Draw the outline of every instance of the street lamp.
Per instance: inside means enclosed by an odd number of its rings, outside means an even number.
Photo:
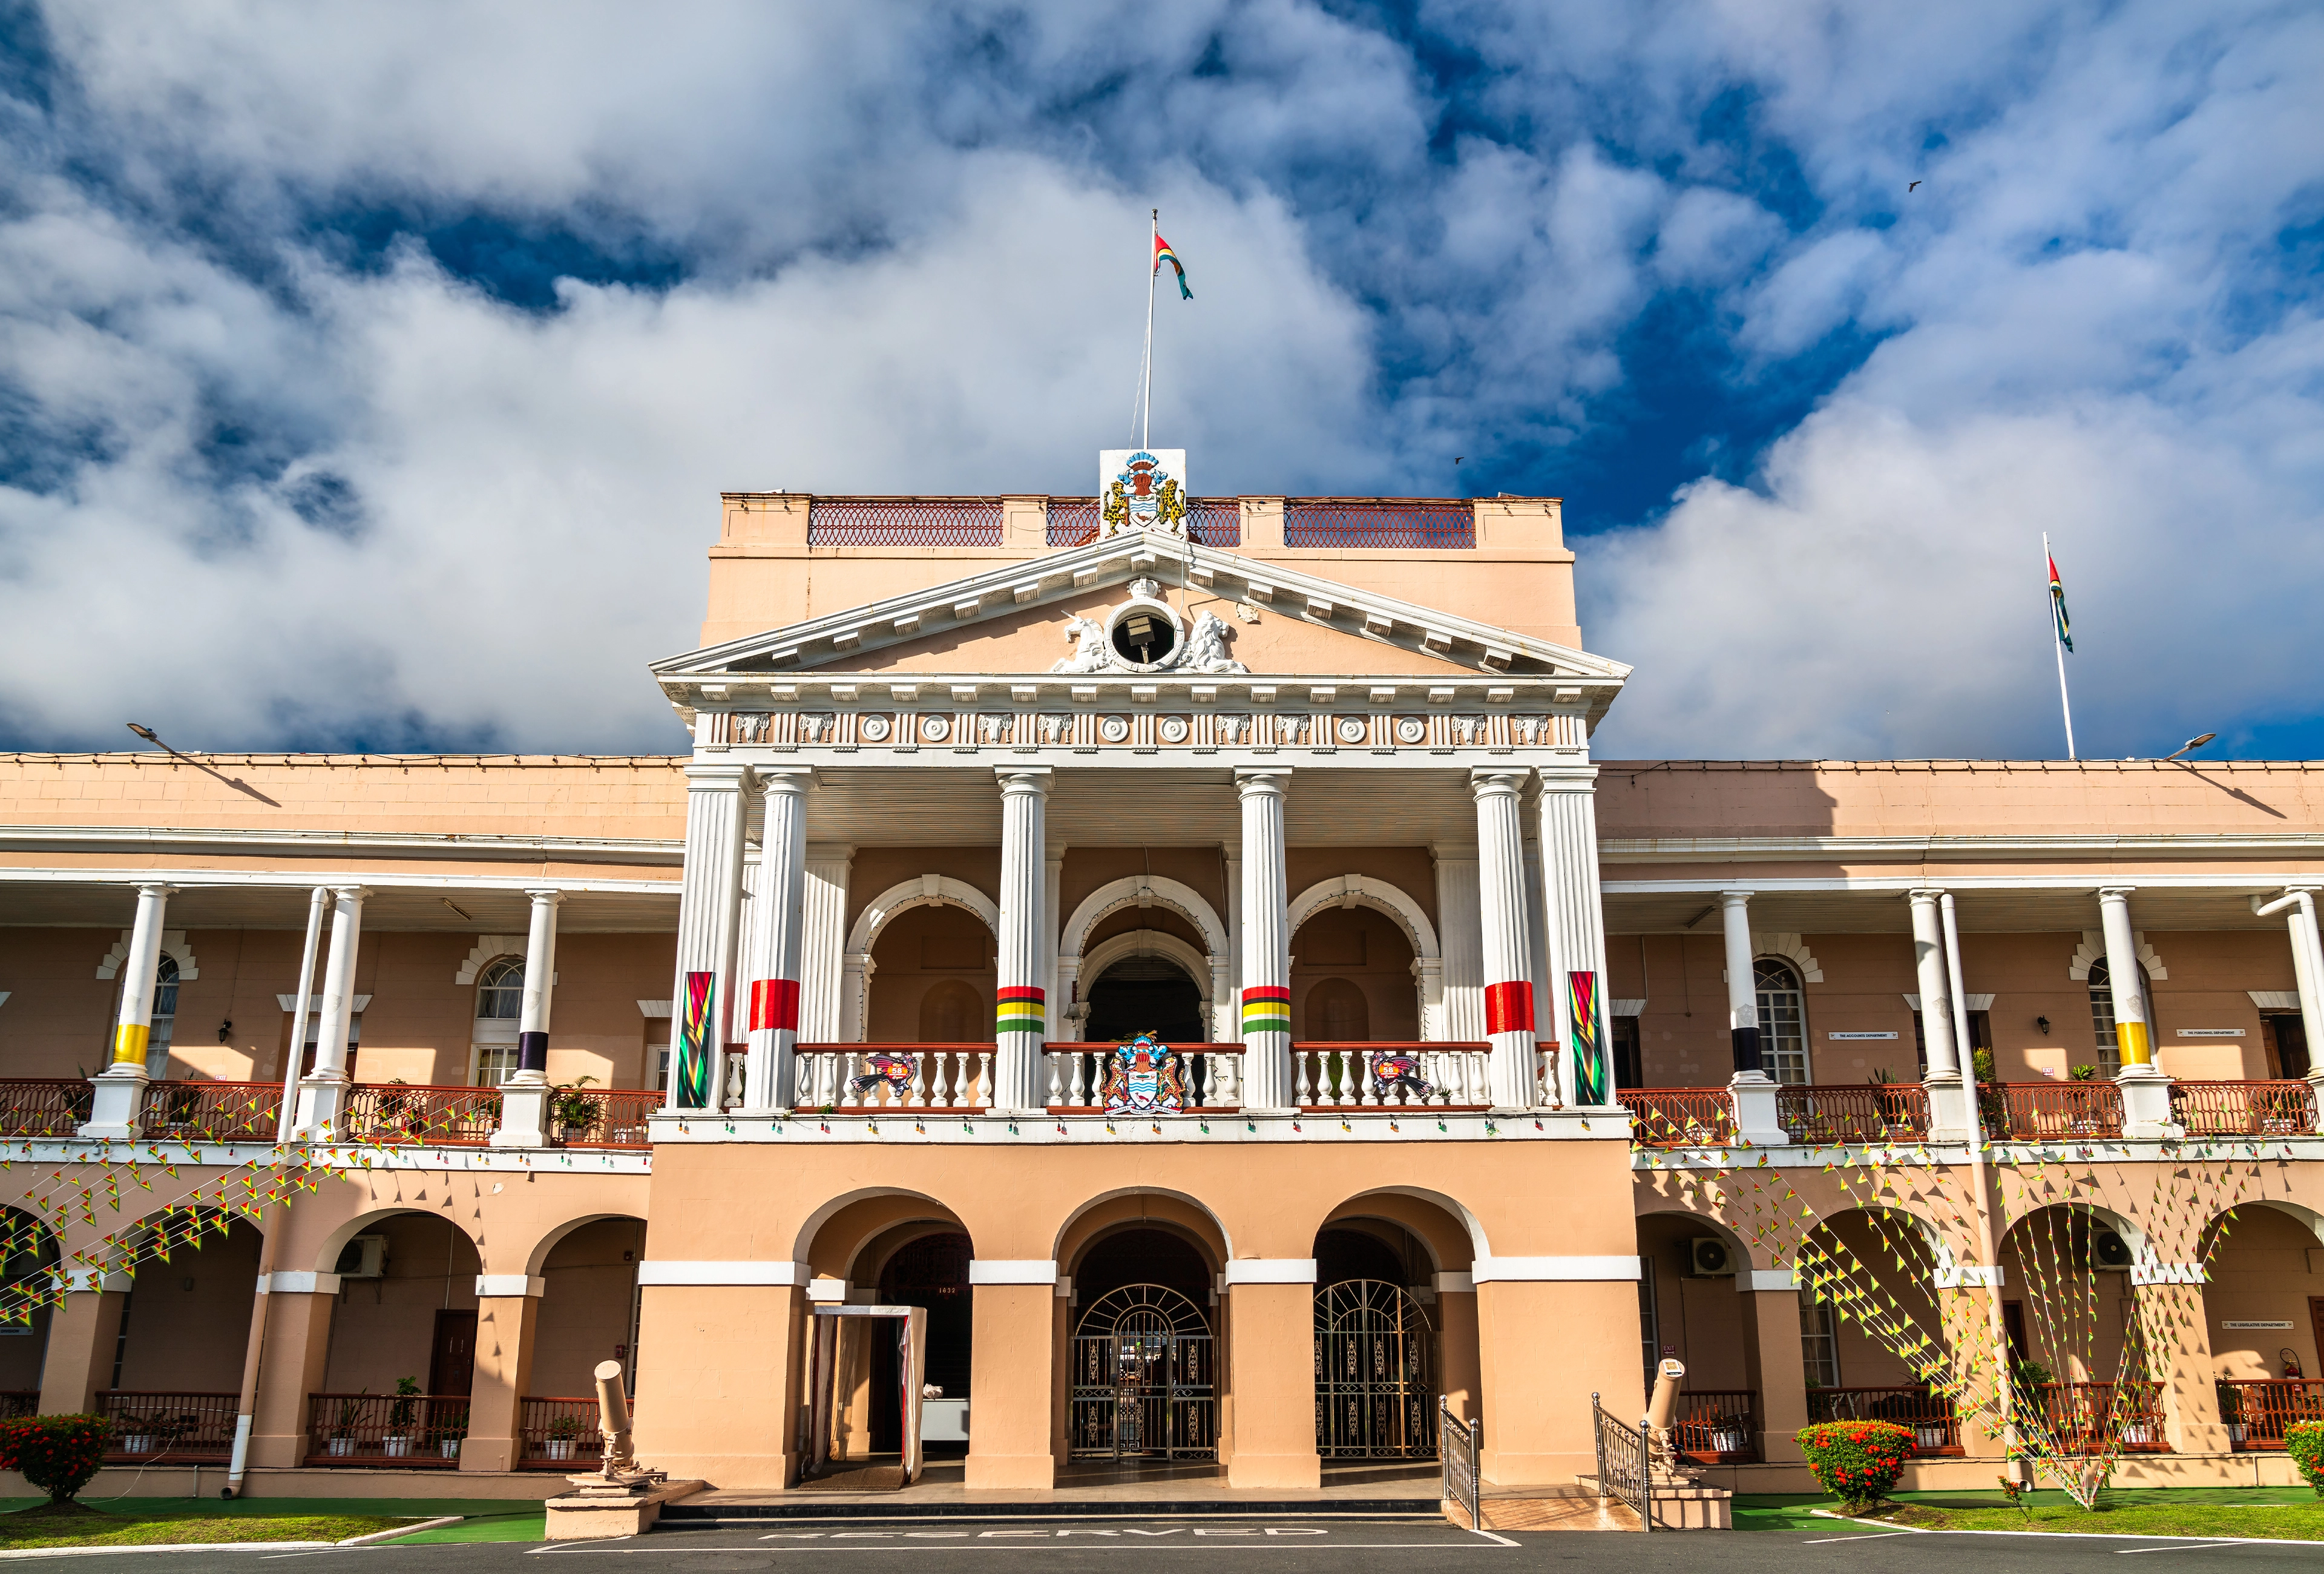
[[[2178,758],[2213,741],[2218,735],[2214,732],[2206,732],[2190,740],[2171,755],[2163,757],[2165,763]]]

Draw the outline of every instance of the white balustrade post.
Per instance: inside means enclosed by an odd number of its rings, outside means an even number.
[[[1526,902],[1526,884],[1518,797],[1527,773],[1512,769],[1476,769],[1470,773],[1478,818],[1480,904],[1486,1032],[1489,1046],[1490,1105],[1497,1110],[1526,1109],[1538,1105],[1531,927]]]
[[[367,889],[355,885],[334,886],[332,924],[320,996],[315,1064],[300,1083],[300,1108],[295,1134],[307,1141],[324,1141],[342,1128],[350,1079],[346,1066],[354,1004],[354,975],[359,949],[362,914]]]
[[[1955,1035],[1950,970],[1942,925],[1941,889],[1909,890],[1911,931],[1926,1065],[1923,1078],[1929,1103],[1931,1141],[1950,1143],[1975,1141],[1978,1135],[1966,1094]]]
[[[1047,1005],[1045,981],[1057,949],[1053,943],[1045,960],[1046,800],[1051,777],[1050,767],[1013,764],[995,767],[1002,798],[1002,832],[995,1025],[999,1067],[993,1107],[996,1113],[1020,1114],[1038,1112],[1042,1107]]]
[[[78,1129],[81,1137],[126,1141],[139,1135],[144,1095],[150,1079],[146,1062],[168,897],[176,888],[162,883],[139,884],[128,952],[121,968],[122,993],[107,1068],[93,1079],[91,1118]]]
[[[1539,838],[1553,1029],[1565,1050],[1560,1060],[1566,1104],[1600,1108],[1617,1103],[1605,962],[1606,950],[1595,818],[1594,766],[1542,769]],[[1573,1021],[1575,1001],[1585,1002],[1592,1020],[1581,1025]]]
[[[1289,951],[1284,801],[1290,773],[1287,769],[1241,769],[1235,773],[1240,805],[1241,929],[1240,1034],[1244,1046],[1243,1090],[1247,1114],[1295,1113],[1299,1099],[1293,1080],[1288,982]]]
[[[807,882],[806,796],[815,780],[810,769],[761,771],[763,806],[759,884],[754,900],[761,905],[754,914],[754,951],[744,971],[749,979],[748,1052],[742,1107],[747,1113],[764,1116],[788,1112],[797,1101],[795,1051],[799,1036]]]
[[[798,1041],[811,1043],[842,1042],[843,1002],[845,982],[844,952],[846,906],[854,847],[844,844],[815,843],[807,846],[804,868]]]
[[[747,764],[722,762],[694,762],[686,768],[688,790],[686,852],[681,887],[673,1005],[671,1063],[665,1108],[672,1112],[719,1108],[724,1097],[725,1027],[735,968],[744,847],[743,795],[753,775]]]
[[[2174,1134],[2170,1109],[2170,1081],[2154,1063],[2153,1045],[2127,901],[2135,887],[2101,887],[2098,893],[2119,1058],[2116,1080],[2122,1100],[2126,1138],[2156,1140]]]
[[[1434,866],[1441,955],[1441,1038],[1455,1042],[1479,1042],[1484,1040],[1483,974],[1477,848],[1462,844],[1433,843],[1430,848]]]
[[[1748,914],[1749,891],[1727,891],[1720,893],[1723,917],[1723,932],[1733,1062],[1729,1090],[1740,1141],[1753,1145],[1777,1146],[1788,1143],[1788,1135],[1780,1122],[1775,1085],[1765,1071],[1761,1031],[1757,1014],[1755,957]]]
[[[551,1144],[546,1064],[553,996],[558,912],[565,893],[556,890],[529,890],[531,903],[519,1028],[517,1069],[503,1085],[501,1121],[489,1143],[495,1147],[545,1147]]]

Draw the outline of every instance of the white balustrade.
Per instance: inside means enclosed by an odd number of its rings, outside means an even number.
[[[802,1046],[798,1052],[798,1107],[802,1113],[816,1111],[933,1110],[982,1109],[991,1107],[994,1050],[986,1048],[867,1044],[839,1049],[824,1046]],[[908,1077],[900,1088],[875,1065],[872,1057],[907,1063]]]
[[[1237,1109],[1241,1106],[1241,1052],[1223,1046],[1173,1044],[1171,1048],[1185,1080],[1185,1108],[1190,1111]],[[1045,1088],[1049,1106],[1061,1109],[1095,1109],[1102,1105],[1106,1076],[1105,1062],[1113,1049],[1111,1045],[1053,1043],[1047,1047]]]
[[[1394,1052],[1412,1054],[1418,1063],[1418,1076],[1429,1089],[1425,1095],[1405,1083],[1393,1083],[1383,1088],[1375,1072],[1374,1057],[1390,1051],[1390,1046],[1366,1047],[1359,1045],[1328,1049],[1294,1048],[1293,1081],[1299,1104],[1305,1108],[1344,1110],[1471,1106],[1487,1105],[1489,1051],[1481,1045],[1405,1049],[1398,1046]]]

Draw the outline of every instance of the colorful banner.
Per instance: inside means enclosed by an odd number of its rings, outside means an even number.
[[[750,1014],[750,1031],[798,1031],[799,995],[800,985],[797,980],[779,979],[762,979],[752,984]]]
[[[715,974],[707,970],[684,974],[684,997],[680,1004],[677,1062],[673,1071],[677,1106],[690,1108],[710,1108],[714,1042]]]
[[[1017,986],[1000,988],[997,992],[996,1033],[1030,1033],[1038,1041],[1046,1035],[1045,990],[1039,986]]]
[[[1241,1027],[1246,1040],[1255,1032],[1290,1032],[1289,1007],[1290,993],[1287,986],[1253,986],[1242,990]]]
[[[1532,984],[1528,981],[1513,981],[1489,985],[1485,991],[1486,1026],[1489,1035],[1512,1032],[1534,1032],[1536,1027],[1535,1006]]]
[[[1598,984],[1593,971],[1569,971],[1569,1011],[1571,1022],[1571,1060],[1574,1081],[1574,1101],[1581,1106],[1597,1106],[1611,1103],[1613,1091],[1607,1058],[1605,1036]]]

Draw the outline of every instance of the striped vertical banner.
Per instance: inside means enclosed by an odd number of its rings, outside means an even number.
[[[710,1108],[715,1014],[715,973],[708,971],[694,971],[684,974],[685,995],[680,1004],[677,1062],[672,1071],[678,1103],[683,1108]]]
[[[1568,999],[1571,1024],[1571,1060],[1574,1081],[1574,1100],[1579,1105],[1594,1106],[1606,1105],[1612,1101],[1598,980],[1594,971],[1571,971],[1568,976]]]
[[[1029,1042],[1037,1051],[1046,1037],[1046,990],[1038,986],[1010,986],[997,990],[996,1035],[1031,1034]]]
[[[1289,1033],[1291,1030],[1289,1016],[1290,990],[1285,986],[1251,986],[1242,991],[1242,1034],[1247,1041],[1253,1033],[1274,1032]]]
[[[1487,985],[1484,994],[1486,1027],[1489,1037],[1506,1032],[1534,1032],[1536,1028],[1533,985],[1528,981],[1520,980]]]

